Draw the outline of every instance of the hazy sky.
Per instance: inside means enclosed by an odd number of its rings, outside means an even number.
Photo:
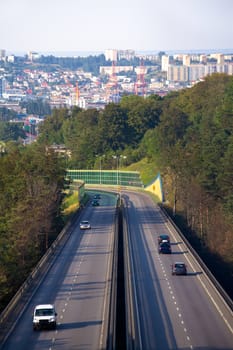
[[[113,0],[0,0],[0,49],[6,49],[8,53],[34,51],[43,52],[50,51],[102,51],[113,48],[118,49],[133,49],[137,51],[183,50],[233,48],[233,0]]]

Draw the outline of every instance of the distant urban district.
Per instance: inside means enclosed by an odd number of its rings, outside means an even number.
[[[170,92],[190,87],[203,80],[205,76],[215,73],[224,73],[233,76],[233,54],[227,53],[199,53],[185,54],[181,53],[170,55],[162,51],[155,55],[148,55],[136,54],[134,50],[106,50],[104,54],[84,57],[56,57],[52,55],[47,56],[41,55],[36,52],[30,52],[24,56],[6,55],[6,50],[2,49],[0,53],[0,107],[4,107],[16,112],[20,120],[24,119],[26,131],[32,135],[37,135],[37,124],[41,122],[44,116],[50,114],[53,108],[78,106],[83,109],[97,108],[102,110],[109,102],[117,103],[125,95],[133,94],[143,96],[154,95],[165,96]]]

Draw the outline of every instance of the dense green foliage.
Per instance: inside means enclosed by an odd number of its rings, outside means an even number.
[[[51,109],[49,104],[42,99],[36,99],[34,100],[26,100],[21,102],[20,105],[21,107],[26,109],[26,113],[28,114],[32,114],[40,116],[45,116],[51,114]]]
[[[91,56],[85,57],[56,57],[52,55],[48,56],[41,56],[38,60],[37,62],[41,64],[46,65],[45,64],[50,66],[55,65],[53,66],[58,66],[64,69],[64,68],[73,70],[82,69],[86,72],[91,72],[95,74],[99,74],[99,67],[105,65],[111,65],[111,61],[106,61],[105,57],[103,54],[96,56],[89,55]]]
[[[163,170],[168,198],[174,209],[174,215],[178,210],[186,219],[187,225],[194,230],[204,244],[208,246],[210,250],[220,255],[233,264],[233,198],[232,194],[233,174],[232,158],[233,146],[233,78],[229,76],[216,74],[206,78],[206,80],[189,89],[184,90],[172,98],[165,99],[160,124],[153,133],[153,142],[151,135],[146,134],[145,137],[149,146],[154,143],[154,159]]]
[[[16,112],[5,107],[0,107],[0,141],[4,141],[4,142],[13,140],[16,141],[26,138],[25,131],[24,133],[23,127],[23,123],[17,123],[11,122],[9,121],[14,120],[14,116],[15,118],[17,114]]]
[[[25,139],[26,137],[25,132],[23,129],[23,124],[14,123],[6,122],[1,122],[0,120],[0,140],[3,141],[8,141],[12,140],[17,141],[20,139]]]
[[[50,144],[58,144],[63,143],[72,151],[72,158],[69,162],[69,166],[80,168],[94,168],[97,160],[97,156],[105,155],[103,164],[103,168],[107,169],[113,167],[113,163],[112,155],[124,153],[127,157],[127,163],[131,163],[140,159],[142,150],[138,148],[145,132],[149,129],[153,129],[158,125],[161,112],[161,107],[162,99],[155,97],[150,97],[147,99],[137,96],[124,96],[119,104],[110,103],[102,112],[95,109],[85,110],[75,108],[71,111],[64,109],[54,110],[52,116],[47,118],[40,128],[40,136],[38,142]]]
[[[6,146],[6,153],[0,157],[0,247],[1,252],[0,257],[0,309],[6,300],[18,288],[50,243],[55,237],[61,226],[59,214],[61,199],[61,191],[63,187],[64,167],[56,155],[51,152],[47,153],[45,147],[36,145],[21,147],[14,144]]]
[[[81,69],[85,72],[90,72],[96,75],[99,75],[99,70],[100,66],[112,66],[112,61],[106,59],[104,53],[99,55],[92,55],[85,57],[56,57],[52,55],[46,56],[42,56],[37,60],[37,64],[46,65],[50,67],[50,70],[53,66],[56,67],[60,67],[63,69],[69,69],[74,70]],[[130,60],[125,59],[121,59],[117,61],[117,66],[127,66],[131,65],[135,67],[140,65],[141,61],[139,57],[135,57]],[[156,64],[154,62],[147,59],[144,62],[145,65],[149,65],[152,66]]]
[[[16,112],[5,107],[0,107],[0,122],[5,122],[9,121],[14,118],[14,115],[15,117],[17,113]]]

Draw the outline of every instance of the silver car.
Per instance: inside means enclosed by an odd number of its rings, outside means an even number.
[[[91,229],[91,223],[90,225],[89,221],[85,220],[86,221],[81,221],[80,224],[80,229],[82,230]]]

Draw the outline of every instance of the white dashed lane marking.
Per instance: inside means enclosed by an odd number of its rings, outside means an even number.
[[[69,300],[70,302],[70,297],[72,293],[73,289],[73,287],[75,284],[77,279],[80,272],[81,265],[84,260],[84,254],[81,258],[81,259],[78,264],[76,272],[75,277],[72,282],[72,286],[71,286],[69,291],[67,292],[68,296],[66,297],[66,301],[64,305],[65,306],[62,310],[63,315],[62,313],[60,316],[60,321],[62,321],[64,318],[64,314],[68,305]],[[54,346],[56,339],[56,337],[55,337],[51,339],[52,344],[53,345],[49,347],[49,350],[52,350]],[[89,238],[85,246],[84,247],[85,250],[87,250],[90,240],[90,235]],[[58,333],[58,330],[56,328],[55,335],[59,334]],[[58,326],[62,324],[62,322],[59,322],[57,324]]]
[[[158,256],[158,260],[159,260],[163,275],[167,281],[168,290],[171,297],[175,306],[177,313],[178,317],[182,320],[180,321],[183,328],[184,333],[187,334],[187,328],[183,326],[186,325],[185,324],[181,314],[180,309],[177,305],[176,307],[177,303],[172,289],[172,287],[168,279],[167,280],[167,275],[165,271],[165,268],[161,260],[160,256]],[[187,342],[188,341],[190,343],[190,337],[186,335]],[[192,349],[193,349],[193,347],[191,343],[190,345],[189,343],[189,348]]]

